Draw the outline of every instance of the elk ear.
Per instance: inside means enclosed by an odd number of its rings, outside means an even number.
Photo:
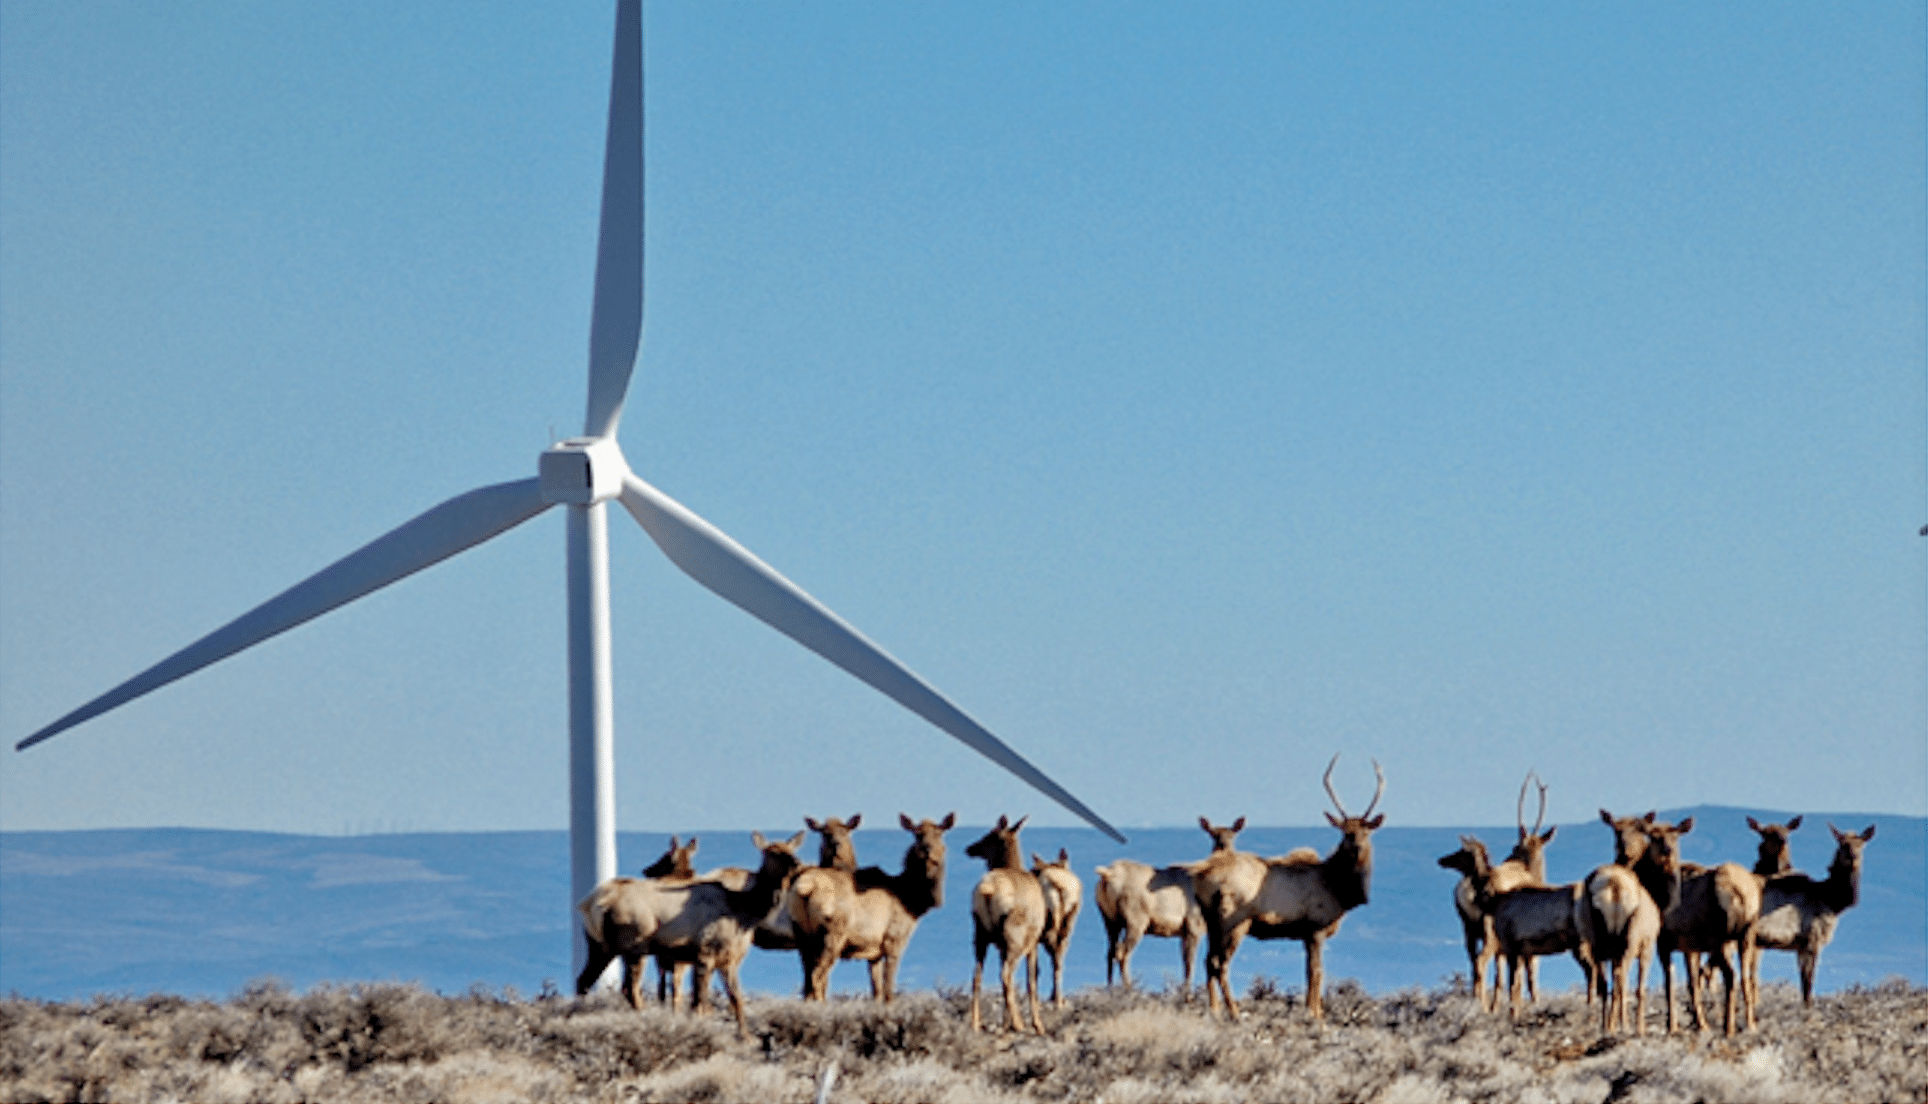
[[[1544,832],[1539,838],[1542,846],[1550,843],[1557,832],[1557,825]]]
[[[1041,869],[1049,864],[1044,861],[1037,853],[1033,852],[1031,858],[1034,870]]]
[[[1689,817],[1681,821],[1676,827],[1677,834],[1684,835],[1690,833],[1693,827],[1694,818]]]
[[[1872,839],[1875,833],[1876,825],[1870,824],[1865,831],[1861,834],[1861,838],[1864,843]]]
[[[1602,822],[1610,826],[1614,825],[1614,819],[1608,811],[1603,808],[1599,810],[1599,815]]]
[[[1651,824],[1656,821],[1656,811],[1651,810],[1643,816],[1644,821]]]
[[[753,831],[753,843],[759,851],[763,850],[766,845],[766,841],[759,831]]]
[[[686,845],[688,854],[694,854],[698,848],[699,842],[699,838],[693,836]]]
[[[1792,831],[1798,829],[1802,822],[1802,816],[1798,815],[1790,820],[1787,824],[1787,830]]]
[[[1329,811],[1324,814],[1330,825],[1337,829],[1343,830],[1344,825],[1343,821],[1336,817]]]
[[[954,811],[947,814],[943,821],[940,822],[938,826],[942,831],[948,831],[955,825],[955,814]]]
[[[1240,816],[1231,826],[1232,832],[1239,832],[1243,830],[1247,821],[1244,816]]]
[[[1383,825],[1385,818],[1385,814],[1380,814],[1364,822],[1364,825],[1368,831],[1375,831]]]
[[[1009,827],[1008,816],[1001,815],[994,829],[1000,831],[1005,830]]]
[[[1069,861],[1067,849],[1061,847],[1058,858],[1058,863],[1068,865]]]
[[[916,826],[907,815],[900,812],[900,824],[903,829],[907,831],[915,832]]]
[[[1764,831],[1761,825],[1754,817],[1750,815],[1745,818],[1749,828],[1759,833]]]
[[[824,832],[823,826],[813,818],[806,816],[804,822],[809,830],[819,832]]]
[[[1213,829],[1207,817],[1200,815],[1198,822],[1201,829],[1208,833],[1212,833]]]
[[[804,842],[805,837],[805,833],[801,831],[792,836],[783,846],[785,850],[793,852]]]
[[[1025,816],[1021,817],[1014,823],[1010,826],[1010,830],[1014,832],[1019,831],[1028,820],[1028,813]]]
[[[847,829],[852,830],[856,830],[859,826],[861,822],[861,814],[855,814],[849,819],[846,824]]]

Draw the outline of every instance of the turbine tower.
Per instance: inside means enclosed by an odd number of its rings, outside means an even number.
[[[1124,836],[890,655],[733,540],[630,471],[615,437],[639,344],[643,309],[643,66],[640,0],[618,0],[600,227],[590,332],[587,412],[583,436],[564,439],[540,454],[536,477],[482,487],[443,502],[35,732],[16,744],[20,751],[501,534],[560,504],[567,513],[571,906],[616,872],[608,558],[608,503],[618,501],[675,565],[702,585],[858,678],[1012,773],[1117,841]],[[578,969],[583,953],[580,931],[572,924]]]

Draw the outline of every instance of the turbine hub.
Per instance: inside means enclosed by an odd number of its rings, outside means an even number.
[[[628,469],[618,446],[612,438],[570,438],[553,445],[540,455],[539,476],[542,496],[547,502],[575,505],[588,505],[612,498],[621,493]]]

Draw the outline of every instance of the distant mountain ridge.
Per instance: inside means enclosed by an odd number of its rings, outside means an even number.
[[[549,983],[569,991],[566,832],[443,833],[338,837],[189,829],[0,833],[0,991],[49,1000],[159,991],[218,998],[266,976],[294,986],[388,980],[416,981],[442,992],[513,987],[527,995]],[[1516,831],[1509,826],[1462,829],[1387,827],[1376,833],[1371,903],[1349,915],[1325,956],[1328,979],[1355,978],[1373,992],[1434,987],[1468,968],[1450,901],[1455,877],[1434,863],[1468,833],[1503,852]],[[1846,831],[1878,826],[1867,851],[1861,898],[1823,957],[1819,981],[1823,991],[1899,977],[1928,985],[1928,820],[1913,817],[1810,813],[1792,841],[1796,866],[1820,875],[1833,852],[1827,820]],[[1095,866],[1125,856],[1156,864],[1200,859],[1209,847],[1203,832],[1194,827],[1135,830],[1126,846],[1083,828],[1027,828],[1024,849],[1052,858],[1064,847],[1087,890],[1065,975],[1071,989],[1104,984],[1104,930],[1090,898]],[[962,851],[984,828],[963,825],[951,832],[946,905],[925,919],[912,942],[899,979],[902,988],[968,985],[972,967],[967,895],[982,869]],[[1756,843],[1744,816],[1784,822],[1791,813],[1707,806],[1662,812],[1665,819],[1696,818],[1683,855],[1696,862],[1752,862]],[[1596,822],[1562,825],[1547,855],[1553,881],[1574,880],[1611,856],[1607,830]],[[1303,987],[1303,956],[1298,943],[1246,941],[1235,960],[1232,981],[1241,990],[1259,973],[1290,989]],[[1321,827],[1247,828],[1240,849],[1277,855],[1301,845],[1329,851],[1337,834]],[[743,972],[750,989],[784,995],[796,992],[802,975],[795,955],[757,951]],[[909,837],[880,813],[873,822],[894,825],[855,835],[861,862],[896,870]],[[751,863],[750,831],[702,832],[698,868]],[[1133,960],[1135,976],[1150,986],[1179,977],[1176,940],[1147,939]],[[661,853],[667,834],[621,833],[622,870],[632,874]],[[868,992],[862,966],[840,965],[832,981],[839,992]],[[1578,970],[1564,960],[1544,968],[1550,988],[1578,984]],[[1769,981],[1793,979],[1792,956],[1770,953],[1763,972]],[[801,828],[765,825],[765,834]]]

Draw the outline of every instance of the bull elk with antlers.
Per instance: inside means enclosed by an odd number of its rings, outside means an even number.
[[[1341,833],[1341,841],[1324,860],[1303,851],[1270,860],[1236,850],[1216,852],[1194,867],[1193,893],[1206,923],[1208,941],[1206,986],[1209,1010],[1215,1011],[1222,996],[1229,1018],[1237,1020],[1240,1013],[1228,983],[1229,964],[1246,934],[1259,939],[1291,938],[1302,941],[1306,947],[1307,1008],[1314,1020],[1323,1020],[1323,942],[1337,931],[1345,913],[1368,902],[1372,860],[1370,834],[1384,823],[1384,816],[1372,816],[1385,788],[1384,774],[1374,760],[1377,785],[1372,801],[1361,816],[1348,815],[1330,782],[1336,754],[1323,775],[1325,789],[1339,815],[1326,814],[1329,823]]]

